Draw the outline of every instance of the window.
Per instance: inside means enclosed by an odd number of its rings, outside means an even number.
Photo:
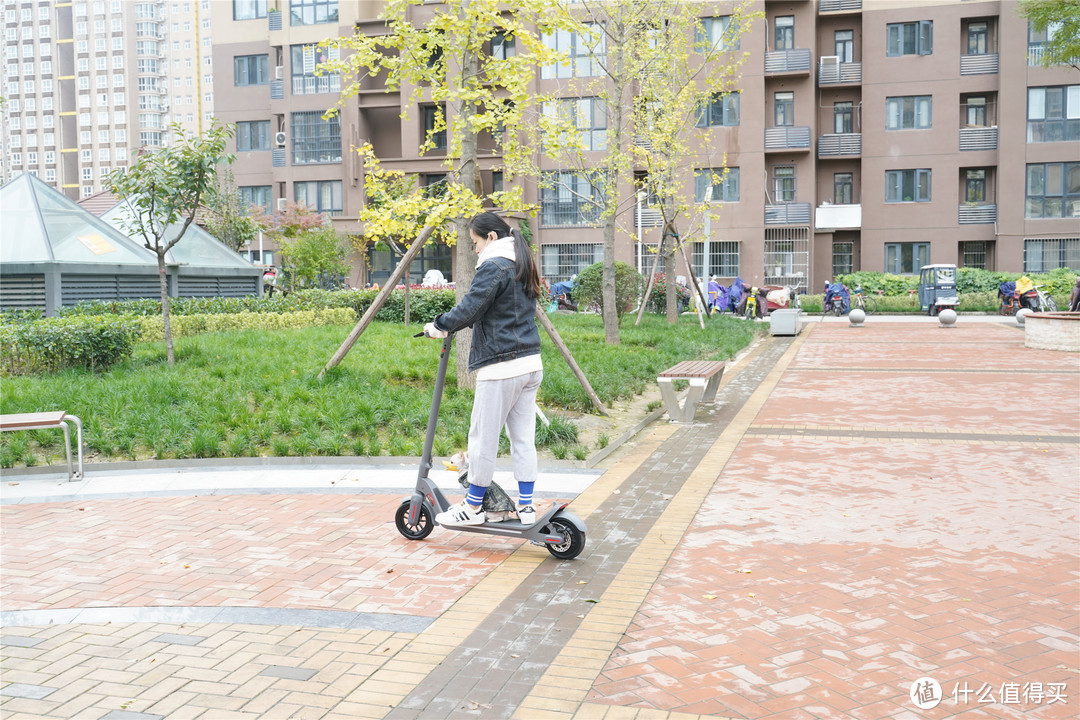
[[[887,56],[891,57],[916,54],[921,55],[932,55],[933,21],[920,21],[916,22],[887,24]]]
[[[853,242],[834,242],[832,246],[832,276],[835,277],[842,275],[853,273]]]
[[[1072,268],[1080,267],[1080,238],[1058,238],[1054,239],[1024,239],[1024,273],[1048,272],[1054,269],[1067,267]]]
[[[720,167],[716,168],[703,168],[695,170],[695,201],[701,203],[707,200],[711,202],[738,202],[740,198],[740,176],[738,167],[727,168]]]
[[[788,203],[796,201],[796,170],[795,166],[774,166],[772,169],[772,177],[775,203]]]
[[[233,0],[233,20],[247,20],[267,17],[267,0]]]
[[[1027,164],[1025,218],[1080,218],[1080,162]]]
[[[739,126],[740,120],[740,92],[731,93],[717,93],[712,95],[710,100],[703,108],[698,118],[697,127]]]
[[[739,49],[738,26],[732,26],[730,16],[717,16],[701,18],[701,25],[695,30],[695,43],[708,52],[719,50],[727,51]]]
[[[967,27],[967,54],[972,55],[982,55],[988,53],[988,23],[984,21],[969,23]]]
[[[1046,52],[1046,44],[1054,40],[1057,34],[1062,31],[1062,23],[1058,22],[1049,22],[1043,30],[1037,30],[1029,19],[1028,26],[1028,60],[1027,64],[1030,66],[1039,65]]]
[[[885,243],[885,272],[895,274],[916,274],[922,266],[930,264],[930,243],[908,243]]]
[[[981,269],[987,269],[987,243],[984,241],[969,241],[960,243],[962,255],[962,267],[976,268]]]
[[[258,55],[238,56],[234,57],[234,77],[236,86],[243,86],[264,85],[269,83],[269,57],[265,55]]]
[[[340,215],[343,211],[343,205],[342,192],[343,184],[341,180],[331,181],[311,181],[294,183],[294,199],[297,204],[306,205],[314,210],[332,215]]]
[[[339,116],[335,116],[329,120],[323,120],[321,111],[291,113],[293,160],[293,164],[322,163],[340,163],[342,159]]]
[[[593,201],[594,196],[599,202],[599,193],[586,176],[576,172],[555,171],[542,173],[541,202],[541,224],[545,226],[580,226],[597,224],[599,217],[597,203]]]
[[[774,127],[794,126],[794,92],[776,92],[774,95]]]
[[[290,7],[291,15],[290,24],[294,26],[333,23],[338,22],[338,0],[290,0]]]
[[[896,170],[886,171],[886,203],[907,202],[930,202],[931,196],[931,169],[912,169],[910,170]]]
[[[423,117],[423,135],[421,139],[422,143],[431,142],[434,150],[447,150],[447,137],[444,114],[445,110],[443,106],[428,105],[421,108]]]
[[[844,173],[834,173],[834,183],[833,204],[854,204],[853,195],[853,173],[848,172]]]
[[[266,150],[270,150],[270,121],[265,119],[260,121],[242,121],[236,123],[237,128],[236,139],[238,152]]]
[[[853,133],[854,106],[852,101],[847,102],[838,102],[834,103],[834,133],[841,134]]]
[[[987,108],[987,96],[968,96],[965,109],[965,125],[968,127],[986,127],[988,123]]]
[[[540,248],[540,273],[549,283],[553,283],[568,280],[585,268],[603,259],[603,245],[599,243],[563,243],[561,244],[542,244]]]
[[[93,177],[93,167],[85,167],[81,169],[81,174],[82,180],[87,181],[92,181]]]
[[[573,127],[577,132],[583,149],[592,151],[603,150],[606,146],[607,116],[603,103],[599,98],[586,97],[584,98],[564,98],[556,101],[543,103],[543,112],[558,128]],[[566,144],[566,138],[560,132],[559,143]]]
[[[926,129],[932,127],[932,96],[887,97],[886,130],[914,129]]]
[[[339,59],[339,49],[312,45],[293,45],[290,49],[290,67],[292,82],[292,94],[296,95],[340,92],[340,75],[323,73],[316,77],[316,70],[320,64]]]
[[[775,18],[774,25],[774,50],[779,51],[795,49],[794,34],[794,16],[780,16]]]
[[[496,59],[504,60],[514,56],[516,53],[515,41],[513,35],[502,32],[496,32],[491,41],[491,56]]]
[[[600,75],[605,51],[605,37],[602,31],[597,31],[595,36],[560,30],[552,34],[543,34],[542,39],[545,45],[568,56],[569,64],[558,63],[543,65],[542,78],[547,79],[577,77],[590,77]],[[587,23],[586,27],[591,27],[593,23]]]
[[[1027,134],[1027,142],[1047,142],[1080,141],[1080,85],[1048,87],[1028,87]]]
[[[986,173],[985,169],[972,169],[965,172],[965,202],[970,203],[986,203]]]
[[[711,277],[737,277],[740,273],[739,267],[740,261],[740,243],[736,241],[713,241],[708,244],[708,267],[704,266],[706,243],[702,242],[695,242],[693,246],[693,260],[695,272],[700,280],[705,284],[705,280]]]

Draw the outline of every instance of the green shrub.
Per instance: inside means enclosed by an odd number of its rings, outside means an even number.
[[[231,330],[265,330],[288,329],[327,325],[351,325],[355,320],[355,314],[349,307],[328,309],[299,311],[286,313],[243,313],[170,316],[170,325],[174,338]],[[161,316],[137,316],[133,321],[141,328],[143,340],[152,342],[164,340],[164,322]]]
[[[666,275],[658,272],[655,276],[653,286],[650,292],[646,307],[646,312],[658,313],[662,313],[666,312]],[[689,303],[691,298],[692,292],[687,286],[676,284],[675,287],[677,300],[681,300],[685,303]]]
[[[629,264],[615,261],[616,310],[619,316],[637,306],[643,286],[643,277]],[[597,262],[581,271],[575,281],[573,296],[579,307],[587,307],[594,304],[602,310],[602,286],[603,262]]]
[[[138,324],[132,318],[88,316],[71,318],[66,317],[48,318],[15,324],[0,324],[0,360],[4,369],[11,374],[54,371],[70,367],[86,367],[99,372],[132,355],[134,344],[142,332]]]
[[[902,296],[918,288],[919,280],[918,275],[904,276],[876,272],[861,271],[838,276],[837,280],[852,289],[860,285],[868,294],[873,294],[879,290],[884,291],[884,296]],[[1002,282],[1015,281],[1025,273],[992,271],[974,268],[959,268],[957,272],[957,289],[960,294],[983,293],[997,294],[999,286]],[[1047,273],[1038,274],[1030,273],[1025,274],[1037,285],[1044,285],[1053,296],[1068,295],[1076,280],[1077,272],[1068,268],[1060,268]]]

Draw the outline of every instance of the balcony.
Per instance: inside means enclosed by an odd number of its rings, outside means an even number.
[[[998,54],[994,53],[990,54],[968,55],[962,55],[960,59],[960,75],[997,74],[999,71],[999,65]]]
[[[819,230],[842,229],[861,229],[861,204],[841,204],[837,205],[829,204],[818,206],[815,215],[815,228]]]
[[[774,73],[809,73],[811,57],[810,49],[798,49],[766,52],[764,70],[765,74]]]
[[[959,132],[959,151],[996,150],[998,145],[998,130],[996,126],[991,127],[971,127],[961,128]]]
[[[764,221],[766,225],[808,225],[810,220],[810,203],[793,203],[766,204],[764,208]]]
[[[862,82],[861,62],[835,62],[837,56],[825,56],[820,59],[818,78],[819,85],[858,84]]]
[[[844,12],[857,12],[861,11],[862,5],[862,0],[820,0],[818,7],[819,14],[823,13]]]
[[[1046,53],[1045,43],[1038,42],[1040,43],[1029,43],[1028,47],[1027,66],[1038,66],[1042,64],[1043,57]]]
[[[810,127],[804,126],[802,127],[787,127],[765,128],[765,151],[773,150],[810,149]]]
[[[958,224],[992,224],[996,223],[996,204],[966,204],[958,206]]]
[[[311,76],[309,75],[292,77],[292,95],[318,94],[333,93],[340,93],[340,75],[333,75]]]
[[[819,136],[818,143],[818,157],[851,156],[861,156],[861,133],[845,133],[843,134],[827,134]]]

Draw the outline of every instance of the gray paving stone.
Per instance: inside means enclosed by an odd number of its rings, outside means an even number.
[[[163,715],[145,713],[120,710],[113,710],[102,716],[100,720],[163,720]]]
[[[258,674],[261,675],[303,681],[307,681],[319,671],[316,669],[291,667],[286,666],[270,665]]]
[[[44,641],[44,638],[37,638],[21,636],[0,636],[0,645],[27,648],[32,648]]]
[[[207,638],[204,636],[184,635],[165,633],[153,638],[150,642],[159,642],[171,644],[195,646]]]
[[[14,683],[0,689],[0,696],[13,697],[37,700],[44,699],[57,690],[57,688],[30,684]]]

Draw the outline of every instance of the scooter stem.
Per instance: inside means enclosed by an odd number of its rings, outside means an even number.
[[[428,478],[428,473],[432,465],[433,444],[438,420],[440,406],[444,388],[450,351],[455,333],[449,333],[443,342],[436,378],[428,424],[423,449],[423,454],[420,462],[418,479]]]

